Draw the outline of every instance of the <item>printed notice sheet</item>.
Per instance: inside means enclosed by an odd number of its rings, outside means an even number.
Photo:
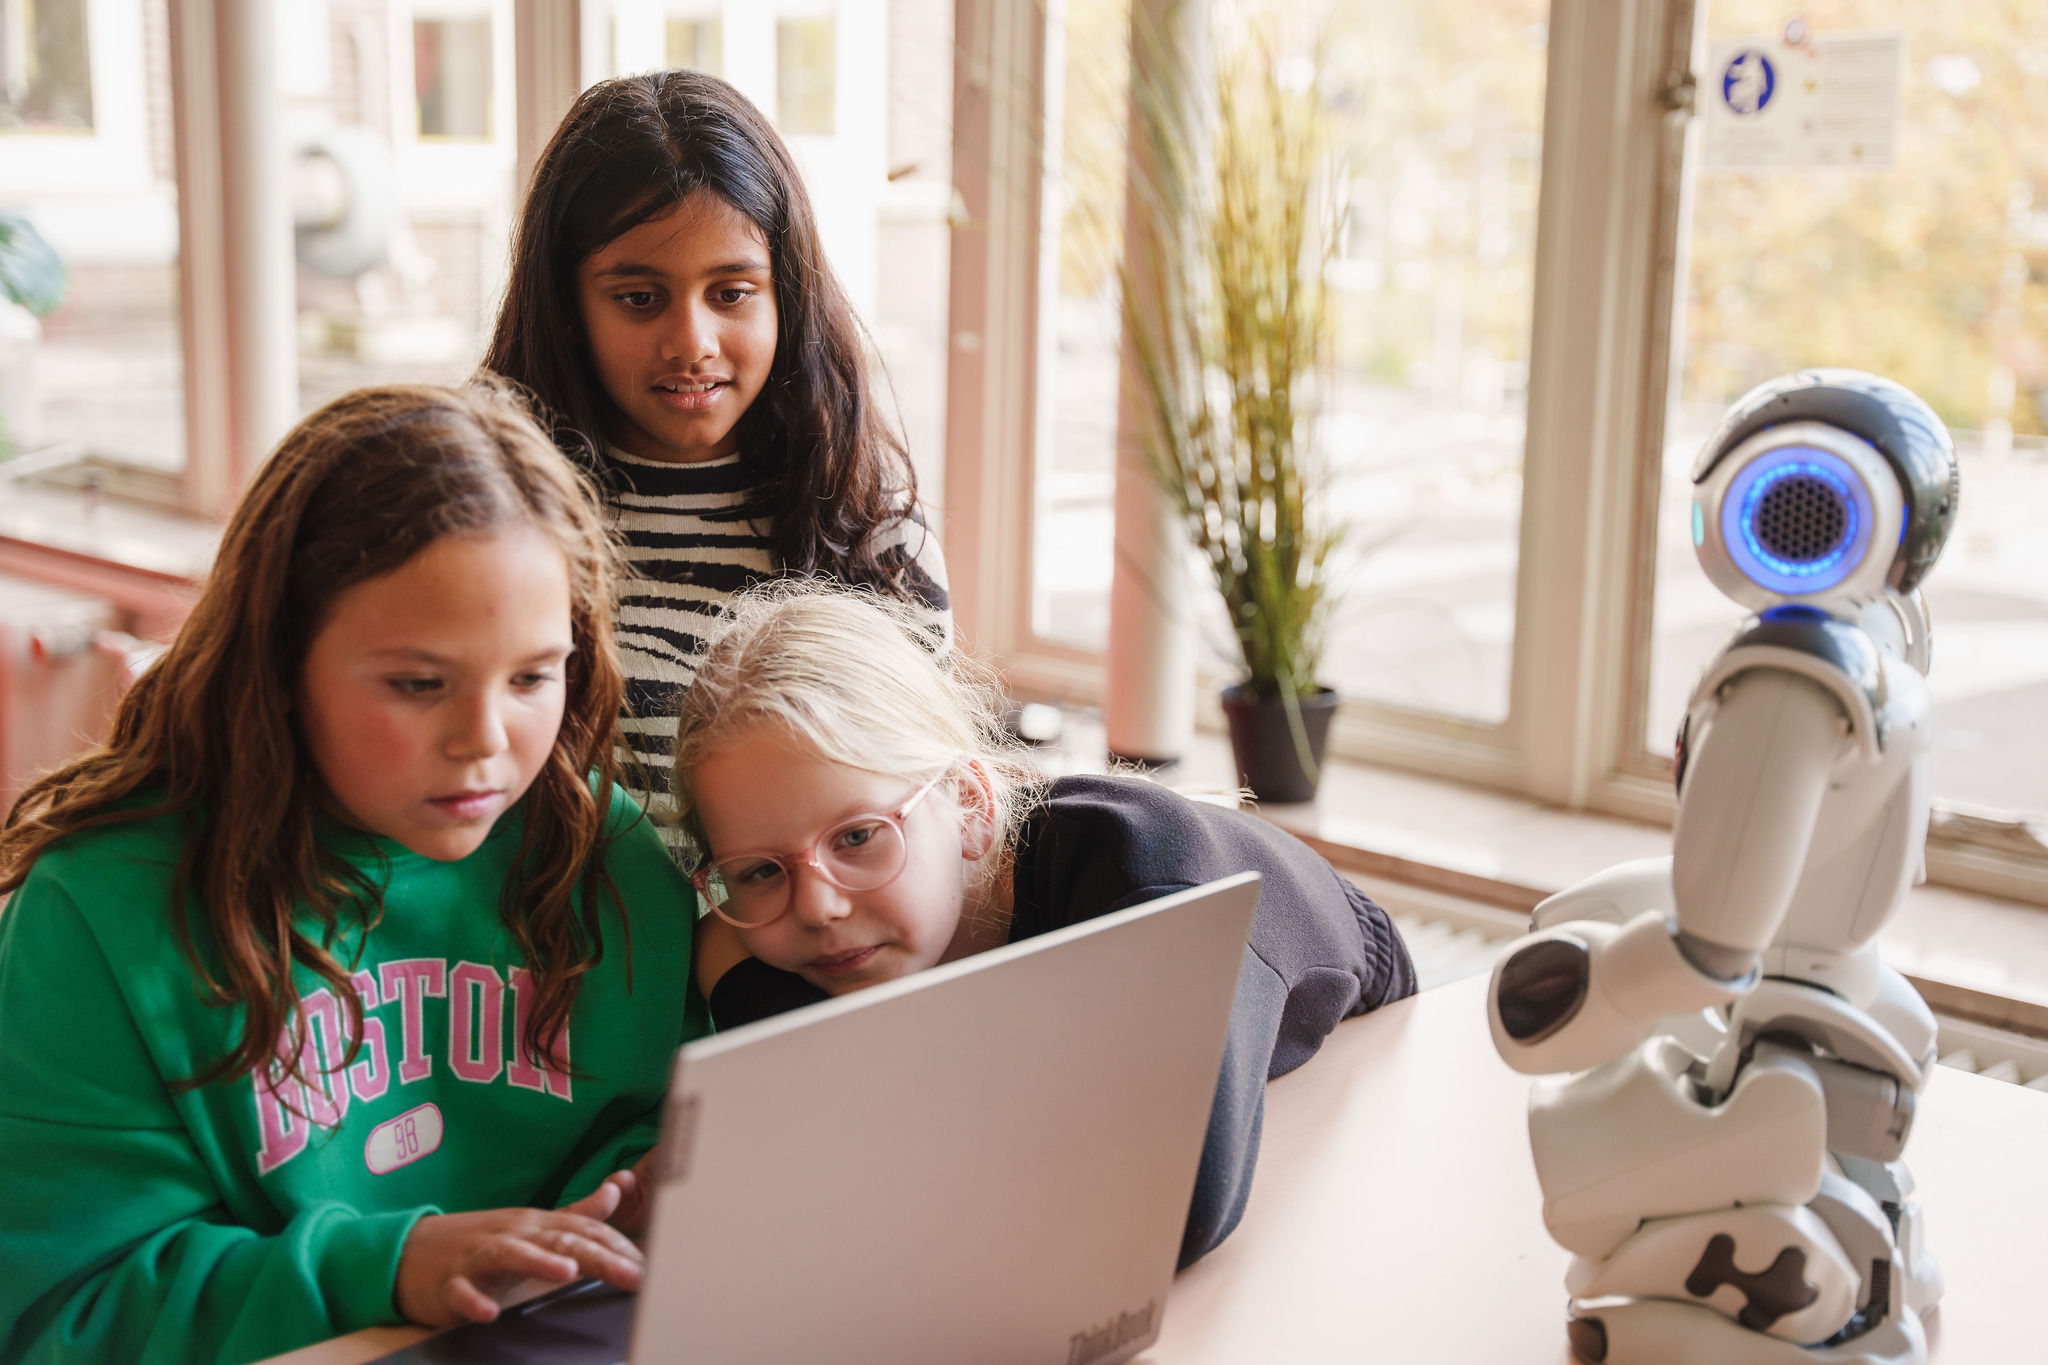
[[[1778,37],[1727,40],[1713,44],[1698,96],[1704,115],[1702,162],[1710,170],[1891,167],[1896,159],[1904,40],[1899,32],[1814,33],[1797,19]]]

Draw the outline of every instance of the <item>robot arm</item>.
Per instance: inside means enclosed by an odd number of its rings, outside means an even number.
[[[1619,1057],[1639,1045],[1659,1018],[1727,1003],[1754,983],[1753,973],[1730,981],[1705,973],[1686,958],[1666,913],[1652,909],[1619,926],[1602,921],[1572,921],[1525,938],[1496,965],[1490,992],[1490,1022],[1495,1048],[1511,1068],[1528,1075],[1582,1070]]]
[[[1722,980],[1747,974],[1776,933],[1804,870],[1823,798],[1848,738],[1849,720],[1837,695],[1810,677],[1761,666],[1737,674],[1721,687],[1719,703],[1693,742],[1674,831],[1673,883],[1678,937],[1687,959]]]
[[[1579,1070],[1611,1060],[1638,1046],[1660,1019],[1726,1003],[1753,986],[1759,958],[1778,928],[1799,881],[1830,774],[1846,743],[1847,719],[1838,697],[1817,682],[1794,672],[1759,667],[1736,674],[1722,686],[1717,707],[1694,741],[1680,802],[1672,874],[1675,912],[1648,908],[1621,925],[1584,919],[1555,925],[1522,941],[1497,964],[1491,991],[1490,1021],[1496,1048],[1512,1068],[1529,1075]]]

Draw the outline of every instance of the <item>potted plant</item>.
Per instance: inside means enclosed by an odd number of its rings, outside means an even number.
[[[1332,601],[1333,554],[1344,533],[1322,497],[1313,422],[1332,358],[1323,283],[1342,217],[1326,196],[1329,140],[1312,78],[1313,63],[1280,61],[1269,38],[1255,28],[1202,71],[1185,44],[1134,71],[1134,138],[1147,249],[1133,254],[1124,271],[1125,313],[1146,421],[1145,455],[1221,595],[1241,676],[1221,696],[1241,780],[1262,800],[1299,801],[1313,797],[1337,694],[1317,678]]]
[[[41,333],[38,318],[54,309],[62,299],[66,276],[61,259],[26,219],[16,212],[0,209],[0,461],[15,453],[15,441],[32,433],[34,397],[33,364]]]

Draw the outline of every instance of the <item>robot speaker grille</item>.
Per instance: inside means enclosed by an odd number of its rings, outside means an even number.
[[[1753,530],[1762,548],[1770,555],[1789,564],[1810,563],[1824,559],[1840,547],[1849,527],[1851,512],[1840,491],[1828,481],[1810,474],[1796,473],[1777,480],[1762,497],[1754,513]]]

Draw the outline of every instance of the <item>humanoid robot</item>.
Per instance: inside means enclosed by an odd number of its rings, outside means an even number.
[[[1711,660],[1690,701],[1678,745],[1679,802],[1672,857],[1616,866],[1546,900],[1495,970],[1488,1001],[1493,1041],[1508,1065],[1528,1075],[1573,1074],[1534,1085],[1528,1122],[1549,1233],[1575,1256],[1567,1276],[1570,1345],[1581,1360],[1619,1365],[1917,1365],[1927,1357],[1922,1321],[1942,1292],[1901,1154],[1935,1050],[1936,1022],[1909,982],[1878,959],[1874,938],[1921,875],[1929,802],[1928,623],[1918,586],[1939,555],[1957,507],[1958,471],[1948,434],[1927,405],[1895,383],[1859,372],[1821,369],[1774,380],[1741,399],[1709,439],[1693,470],[1692,534],[1700,561],[1721,591],[1754,612]]]

